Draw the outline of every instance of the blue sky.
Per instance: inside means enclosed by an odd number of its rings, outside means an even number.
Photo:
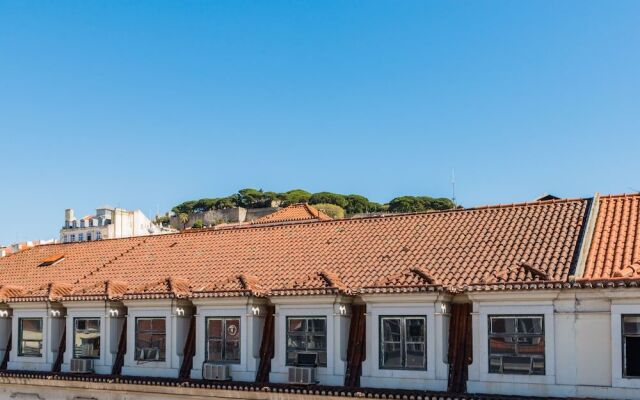
[[[438,2],[426,1],[18,1],[0,1],[0,171],[4,179],[0,193],[0,243],[54,237],[63,221],[63,208],[73,207],[82,215],[105,203],[154,213],[187,199],[222,196],[248,186],[277,191],[299,188],[361,194],[381,203],[404,193],[450,197],[450,171],[455,167],[458,199],[464,206],[527,201],[544,192],[569,197],[640,190],[640,1],[542,1]]]

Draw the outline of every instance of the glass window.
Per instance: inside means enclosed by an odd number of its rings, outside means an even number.
[[[545,345],[543,316],[489,316],[489,373],[510,374],[545,375]]]
[[[73,358],[100,358],[100,318],[74,318],[74,349]]]
[[[92,235],[89,231],[89,233],[87,233],[87,241],[91,241],[92,239]]]
[[[164,361],[166,348],[166,325],[165,318],[136,318],[135,356],[135,359],[141,361]]]
[[[383,316],[380,319],[380,357],[379,361],[381,369],[426,369],[426,316],[391,317]]]
[[[322,317],[287,317],[287,346],[286,365],[295,365],[298,353],[316,353],[318,366],[326,367],[327,363],[326,336],[326,318]]]
[[[240,321],[239,317],[228,317],[226,318],[207,318],[206,330],[207,344],[206,353],[207,361],[213,362],[230,363],[240,363]]]
[[[627,378],[640,378],[640,315],[622,315],[623,350],[623,376]]]
[[[83,233],[79,233],[78,236],[78,241],[83,241],[84,239],[84,235]]]
[[[73,242],[74,242],[76,237],[75,234],[71,234],[70,237],[70,241]]]
[[[18,352],[19,356],[32,357],[41,357],[42,355],[43,334],[42,330],[43,324],[42,318],[19,318],[19,347]]]
[[[96,240],[101,240],[101,233],[100,231],[96,231],[96,235],[95,236]]]

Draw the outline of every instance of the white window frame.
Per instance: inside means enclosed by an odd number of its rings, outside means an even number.
[[[45,325],[45,319],[42,317],[22,317],[22,316],[18,318],[18,357],[33,358],[43,358],[45,355],[45,341],[46,341],[44,325]],[[23,334],[23,322],[26,320],[38,320],[40,324],[40,331],[41,339],[39,340],[40,344],[39,349],[39,355],[32,354],[28,354],[24,353],[23,343],[24,339]],[[33,340],[25,340],[27,341],[35,341]]]
[[[98,360],[101,359],[102,353],[102,343],[104,339],[102,333],[102,317],[94,317],[74,316],[73,319],[73,333],[72,340],[73,358],[90,359]],[[98,356],[76,356],[76,336],[79,332],[78,323],[81,320],[89,321],[89,320],[98,322],[98,335],[99,339]],[[85,327],[84,331],[89,331]]]
[[[499,357],[499,355],[491,355],[491,337],[506,337],[510,336],[516,338],[536,336],[541,337],[545,340],[545,330],[544,315],[523,315],[519,314],[515,315],[497,314],[488,315],[488,332],[487,351],[489,354],[488,358],[489,364],[489,373],[505,375],[535,375],[540,376],[544,375],[544,371],[546,370],[546,365],[548,361],[545,357],[543,351],[543,369],[542,373],[533,373],[533,370],[531,366],[528,374],[518,374],[510,372],[504,372],[504,370],[497,372],[490,371],[491,357]],[[492,333],[492,321],[495,319],[537,319],[541,320],[541,326],[542,332],[539,334],[529,334],[524,332],[502,333]],[[545,347],[546,349],[546,342],[544,342]],[[516,341],[516,349],[518,343]],[[534,359],[531,356],[531,361]]]
[[[615,300],[611,307],[611,345],[612,387],[640,389],[640,379],[635,377],[625,377],[624,372],[623,355],[624,351],[623,346],[624,346],[622,330],[622,317],[625,315],[640,315],[640,303],[630,303],[634,300]]]
[[[503,301],[495,301],[479,302],[475,300],[475,304],[473,316],[473,362],[469,367],[469,381],[487,383],[494,382],[518,384],[544,384],[551,385],[555,384],[555,318],[553,302],[549,300],[535,301],[522,301],[514,306],[514,302]],[[544,315],[545,361],[545,375],[529,375],[489,373],[489,355],[488,351],[489,329],[489,315]]]
[[[243,350],[242,341],[242,320],[240,316],[209,316],[205,318],[205,336],[206,340],[205,345],[205,358],[206,362],[218,364],[239,364],[243,361],[242,354]],[[223,360],[209,360],[209,341],[218,340],[209,336],[209,321],[221,320],[223,337],[220,339],[222,348]],[[227,321],[238,321],[238,337],[237,341],[239,346],[238,360],[229,360],[225,359],[227,339]]]
[[[286,320],[285,353],[285,366],[293,366],[296,364],[289,361],[288,354],[291,351],[288,345],[290,336],[289,325],[289,321],[293,319],[305,320],[305,326],[308,326],[309,320],[320,320],[324,321],[324,335],[315,335],[311,334],[306,329],[303,333],[306,338],[305,341],[308,347],[300,353],[316,353],[313,348],[308,350],[309,336],[324,336],[324,348],[326,363],[321,363],[320,358],[317,358],[317,367],[327,367],[329,354],[328,347],[328,322],[326,317],[322,316],[294,315],[286,316]]]
[[[168,345],[167,341],[170,336],[167,332],[170,327],[170,321],[165,317],[143,316],[139,316],[134,318],[134,337],[135,337],[133,346],[134,348],[134,360],[138,362],[166,362],[168,357],[167,353],[170,346]],[[140,357],[138,350],[138,338],[139,328],[138,326],[139,322],[144,320],[160,320],[164,321],[164,332],[160,333],[153,333],[156,332],[152,330],[148,331],[152,335],[160,336],[160,335],[164,337],[164,357],[160,358],[159,356],[162,349],[158,348],[159,351],[158,358],[152,358],[148,359]]]
[[[378,325],[380,330],[379,337],[379,345],[380,349],[379,358],[379,368],[386,370],[415,370],[419,371],[427,369],[427,361],[428,357],[427,350],[427,340],[428,332],[427,319],[426,315],[380,315]],[[400,346],[401,350],[402,366],[398,367],[394,367],[384,366],[384,343],[396,343],[395,341],[391,342],[384,339],[384,320],[400,320]],[[422,344],[424,349],[423,366],[418,368],[406,366],[407,356],[407,348],[409,344]],[[421,342],[408,342],[407,339],[406,326],[407,320],[411,320],[413,319],[423,321],[424,333],[424,340]]]

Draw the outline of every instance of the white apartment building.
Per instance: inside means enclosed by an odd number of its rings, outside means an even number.
[[[156,234],[165,233],[165,229],[155,224],[140,210],[131,211],[119,208],[106,206],[96,209],[96,213],[79,219],[76,218],[73,209],[65,209],[65,223],[60,232],[60,241],[64,243],[90,241],[105,239],[121,238],[150,235]]]

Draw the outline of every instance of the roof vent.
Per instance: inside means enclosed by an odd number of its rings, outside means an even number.
[[[54,254],[52,255],[47,257],[43,259],[39,266],[43,267],[46,266],[50,266],[55,264],[63,260],[64,260],[64,254]]]

